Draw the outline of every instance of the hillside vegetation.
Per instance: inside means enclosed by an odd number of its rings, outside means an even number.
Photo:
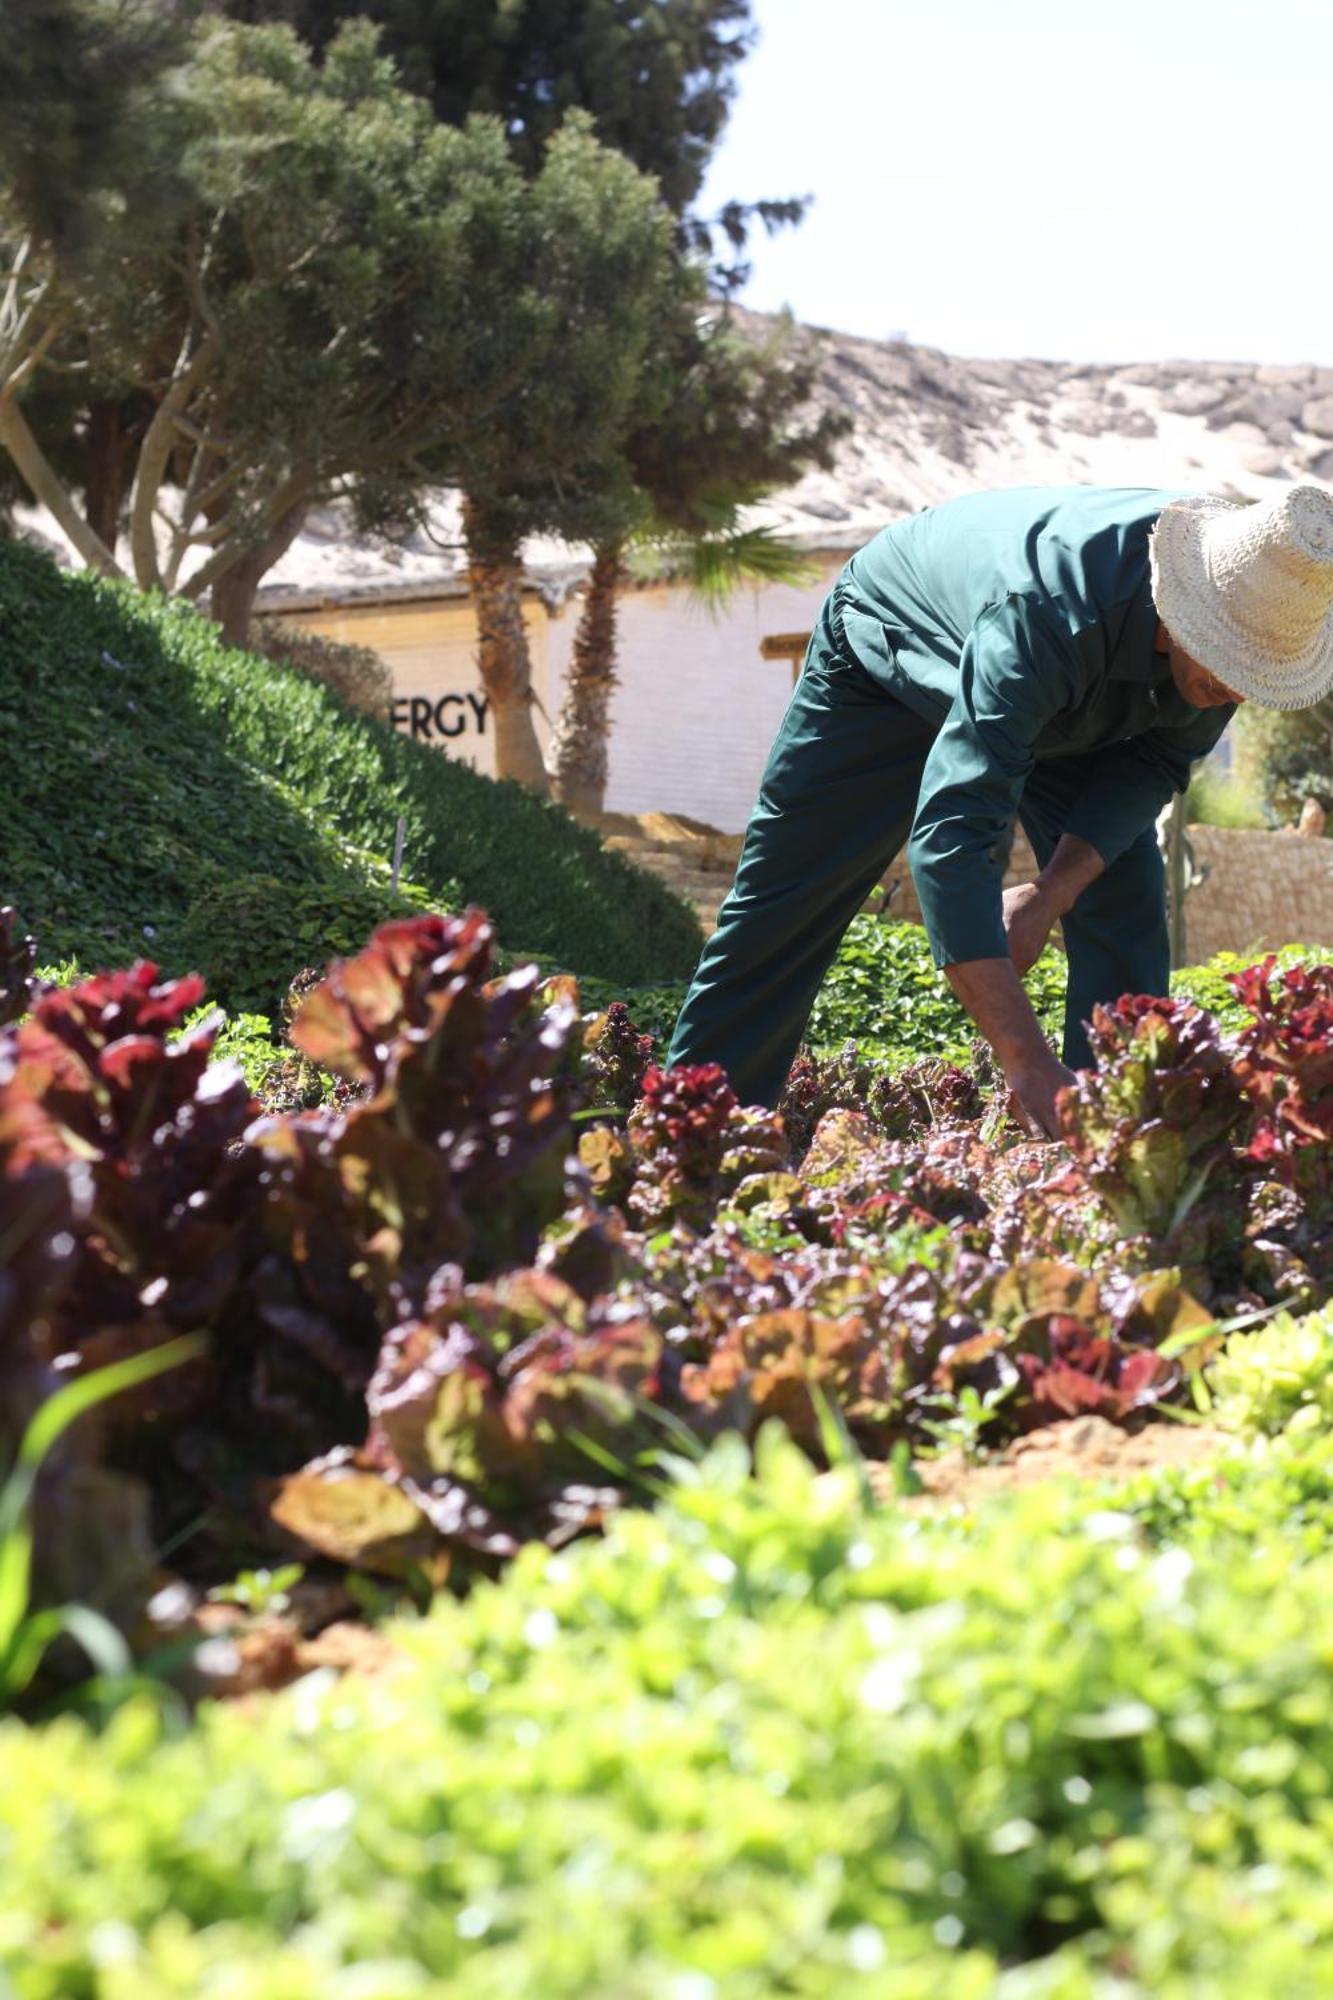
[[[225,1007],[272,1007],[297,969],[358,948],[375,924],[398,910],[480,901],[497,917],[514,948],[629,984],[687,975],[701,945],[695,917],[661,882],[604,847],[560,809],[484,776],[341,706],[325,689],[275,663],[223,646],[215,627],[190,609],[90,575],[71,576],[20,543],[0,545],[0,763],[6,812],[0,898],[14,903],[48,959],[76,957],[86,969],[149,955],[173,973],[199,969]],[[406,822],[405,883],[397,901],[390,897],[388,859],[400,813]]]

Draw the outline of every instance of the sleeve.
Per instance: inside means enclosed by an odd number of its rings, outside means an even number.
[[[1008,833],[1035,759],[1034,744],[1049,720],[1079,704],[1094,677],[1073,636],[1036,599],[1014,594],[986,608],[969,633],[961,655],[957,696],[926,761],[907,853],[936,965],[1008,956],[1001,909],[1001,870],[996,852]]]
[[[1203,710],[1180,727],[1161,727],[1106,750],[1098,755],[1095,775],[1069,817],[1065,830],[1091,843],[1109,867],[1158,816],[1174,795],[1187,790],[1193,763],[1213,749],[1235,710],[1229,706]]]

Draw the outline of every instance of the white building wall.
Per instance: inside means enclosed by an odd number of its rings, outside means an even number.
[[[741,590],[713,617],[682,588],[661,586],[625,591],[620,606],[620,683],[614,696],[606,805],[613,812],[667,811],[688,815],[729,833],[743,830],[756,795],[766,758],[792,690],[791,663],[761,659],[758,647],[763,636],[810,629],[844,557],[821,560],[819,580],[807,587],[771,586]],[[577,596],[555,616],[549,631],[549,681],[552,704],[560,701],[580,608]]]

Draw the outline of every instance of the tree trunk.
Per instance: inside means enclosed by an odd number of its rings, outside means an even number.
[[[114,550],[133,475],[133,449],[143,430],[126,424],[121,402],[101,399],[90,406],[86,435],[87,459],[84,511],[89,528],[109,549]]]
[[[110,549],[79,512],[72,496],[43,453],[14,397],[0,392],[0,446],[7,451],[36,501],[47,508],[87,567],[113,575],[122,574]]]
[[[607,779],[610,698],[617,683],[617,593],[623,579],[621,544],[611,543],[597,548],[571,656],[570,667],[552,739],[551,766],[554,796],[579,818],[590,819],[603,812]]]
[[[494,724],[497,776],[511,778],[542,796],[549,795],[549,781],[534,723],[530,654],[522,613],[522,566],[515,538],[488,525],[483,507],[465,499],[463,515],[468,554],[469,582],[479,630],[479,672]]]
[[[242,647],[247,645],[256,592],[265,575],[283,556],[296,538],[304,521],[306,510],[303,505],[289,509],[281,518],[268,539],[257,547],[245,552],[213,581],[209,591],[211,615],[221,628],[222,637],[227,644]]]

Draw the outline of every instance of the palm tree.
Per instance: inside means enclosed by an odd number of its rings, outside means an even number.
[[[599,523],[592,533],[593,563],[548,757],[553,795],[579,816],[593,818],[604,809],[611,698],[617,681],[617,596],[632,566],[682,579],[704,603],[715,607],[741,582],[801,582],[809,572],[797,553],[765,529],[745,525],[746,510],[814,465],[827,466],[847,424],[841,414],[812,406],[818,350],[785,316],[751,338],[725,306],[703,312],[687,284],[644,375],[639,421],[624,443],[622,480],[609,480],[599,499]]]

